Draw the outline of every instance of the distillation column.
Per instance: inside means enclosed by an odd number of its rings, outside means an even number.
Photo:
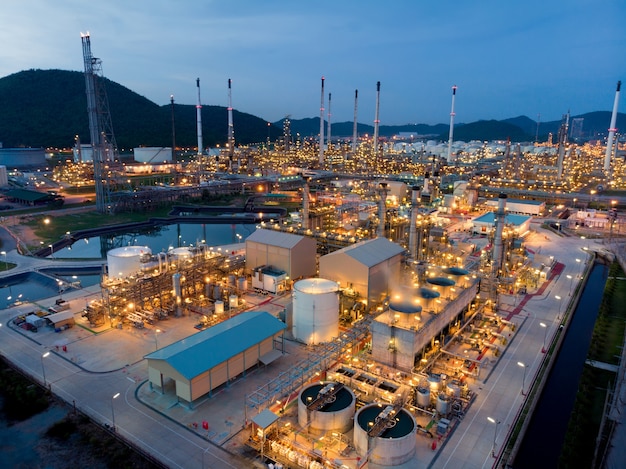
[[[500,277],[500,273],[503,261],[504,242],[502,235],[505,223],[507,194],[500,194],[498,198],[498,208],[495,217],[495,229],[494,244],[492,254],[492,268],[491,272],[493,277]]]
[[[379,223],[377,233],[377,237],[385,237],[386,208],[387,188],[387,183],[381,182],[379,185],[379,211],[378,215],[379,219]]]
[[[411,212],[410,226],[409,237],[409,254],[411,259],[417,260],[417,234],[416,230],[417,226],[417,217],[419,198],[420,186],[413,186],[412,189]]]

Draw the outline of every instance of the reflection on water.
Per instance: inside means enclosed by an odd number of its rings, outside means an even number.
[[[101,236],[83,239],[76,242],[71,246],[52,253],[55,258],[89,259],[105,259],[107,250],[118,247],[136,245],[149,247],[153,253],[164,252],[173,247],[196,245],[202,242],[210,246],[239,243],[245,240],[256,228],[256,224],[171,224],[148,229],[143,229],[139,232],[132,232],[120,233],[113,236]]]

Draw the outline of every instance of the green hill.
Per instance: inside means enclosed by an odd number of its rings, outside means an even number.
[[[0,79],[0,141],[6,147],[71,147],[77,134],[84,144],[90,142],[84,74],[80,72],[57,70],[27,70]],[[105,79],[105,83],[113,127],[119,149],[129,149],[140,145],[153,146],[171,146],[172,140],[171,105],[160,106],[117,83]],[[208,147],[225,143],[227,139],[227,108],[219,106],[202,106],[203,138],[204,145]],[[176,146],[193,147],[197,146],[195,105],[175,104]],[[238,143],[250,143],[264,141],[267,135],[267,122],[257,117],[234,110],[233,115]],[[282,129],[273,129],[272,134],[277,135]]]

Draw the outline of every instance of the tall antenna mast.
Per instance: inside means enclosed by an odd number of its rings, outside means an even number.
[[[88,32],[81,34],[85,74],[86,91],[91,143],[93,152],[94,175],[96,194],[96,210],[102,213],[108,213],[112,211],[110,190],[111,192],[110,173],[106,168],[108,163],[117,159],[117,147],[113,131],[102,69],[102,63],[100,59],[93,57],[90,44],[90,36]]]

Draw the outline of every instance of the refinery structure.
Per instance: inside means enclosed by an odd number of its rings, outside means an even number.
[[[92,328],[106,328],[111,335],[131,331],[153,331],[156,347],[142,355],[145,377],[137,392],[151,402],[171,402],[191,417],[213,403],[228,399],[228,392],[243,388],[242,415],[225,437],[210,436],[211,418],[189,430],[220,444],[238,435],[241,453],[275,467],[295,468],[426,467],[430,460],[421,459],[419,448],[428,447],[431,459],[482,398],[484,375],[507,357],[526,321],[518,315],[529,300],[568,268],[578,268],[578,262],[546,256],[526,245],[540,219],[552,234],[592,232],[617,239],[625,235],[624,219],[618,209],[625,201],[604,197],[604,191],[626,188],[626,167],[616,123],[620,86],[618,82],[607,144],[577,144],[569,141],[570,118],[566,114],[555,143],[454,142],[456,84],[453,88],[448,142],[379,138],[379,109],[384,103],[380,81],[375,84],[374,136],[357,135],[358,89],[354,98],[354,134],[343,139],[331,134],[331,95],[322,76],[319,140],[293,139],[286,119],[283,135],[275,142],[243,147],[235,145],[231,80],[227,82],[227,146],[212,155],[202,145],[200,82],[197,78],[197,151],[194,158],[178,161],[173,129],[172,148],[137,148],[134,164],[119,164],[99,59],[93,58],[88,34],[82,35],[91,146],[78,145],[77,160],[55,169],[54,179],[68,186],[90,174],[95,182],[96,209],[106,215],[173,204],[176,223],[212,223],[219,217],[250,222],[256,230],[228,247],[210,246],[203,240],[157,253],[148,246],[119,246],[109,250],[102,271],[98,298],[90,299],[75,317]],[[244,196],[246,205],[229,210],[189,203],[206,193]],[[196,317],[198,327],[169,343],[159,337],[160,329]],[[170,185],[128,189],[128,182],[147,174],[168,174]],[[501,463],[511,462],[516,452],[497,433],[491,450]],[[87,236],[68,231],[67,236],[39,252],[45,257]],[[559,325],[567,323],[559,302]],[[582,280],[572,269],[567,277]]]

